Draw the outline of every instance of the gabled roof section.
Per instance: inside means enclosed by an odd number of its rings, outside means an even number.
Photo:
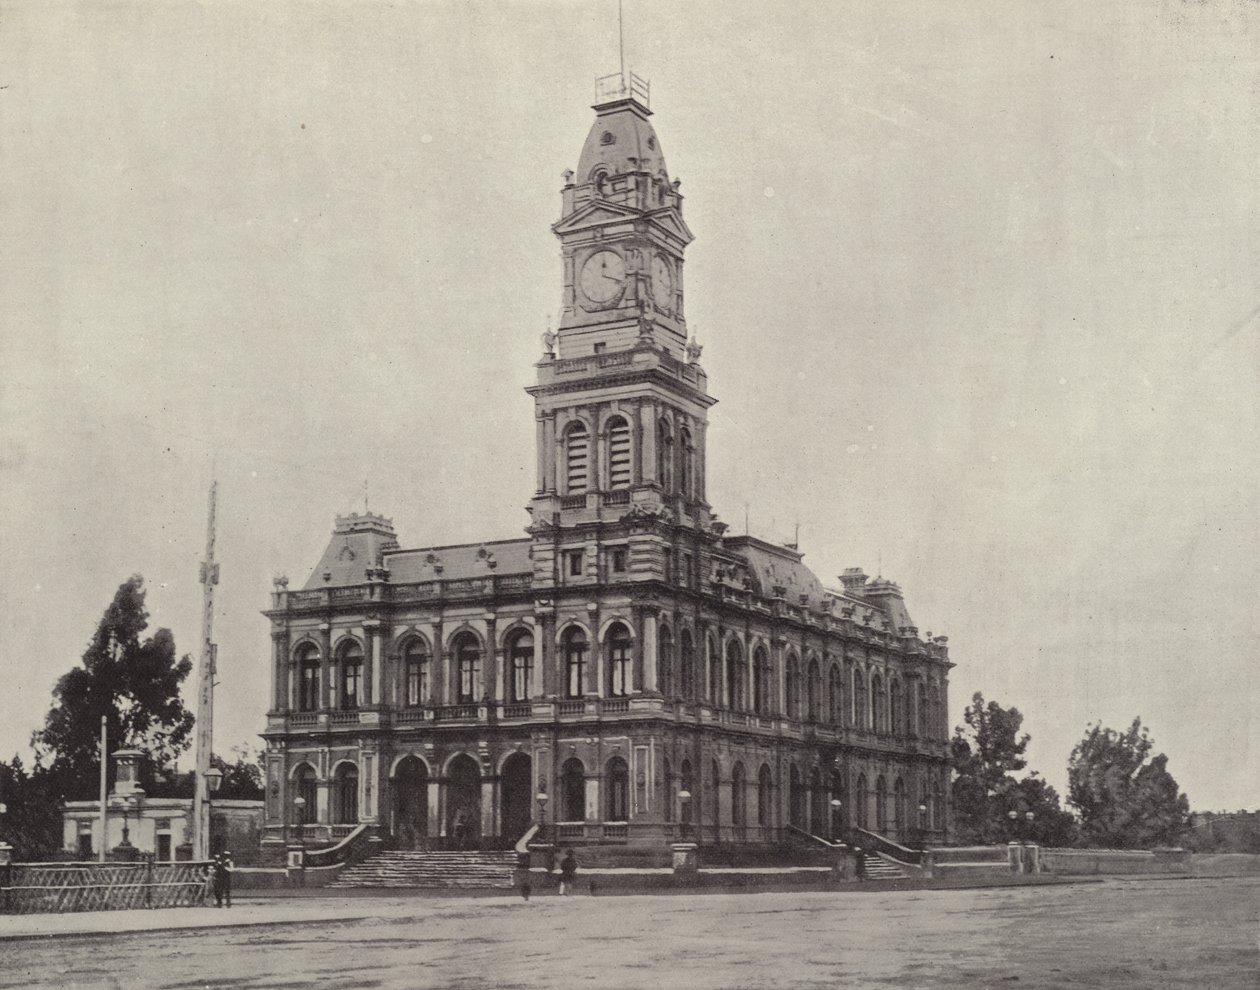
[[[304,586],[306,590],[332,586],[357,585],[366,582],[365,569],[380,567],[383,553],[399,546],[391,520],[373,513],[353,514],[336,517],[333,534],[318,564]]]
[[[649,219],[657,223],[685,243],[689,243],[694,240],[694,236],[684,221],[680,212],[675,206],[670,206],[647,215]]]

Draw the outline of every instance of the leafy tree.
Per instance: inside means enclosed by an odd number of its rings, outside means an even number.
[[[1070,845],[1075,836],[1075,820],[1061,808],[1057,792],[1033,772],[1018,780],[1014,773],[1027,767],[1023,756],[1031,736],[1020,732],[1024,716],[1015,708],[1004,708],[994,701],[986,704],[981,693],[976,693],[964,714],[965,727],[958,727],[950,745],[956,774],[952,787],[954,822],[960,841],[990,844],[1019,838],[1054,846]]]
[[[1023,755],[1030,738],[1027,734],[1019,735],[1023,717],[1016,707],[1007,709],[992,701],[986,705],[982,694],[977,692],[964,712],[966,727],[958,726],[950,745],[956,775],[952,787],[954,823],[961,841],[986,843],[1006,839],[1011,828],[1006,816],[1008,802],[1007,795],[1016,782],[1012,773],[1027,766]]]
[[[134,575],[118,588],[82,658],[82,664],[62,675],[54,690],[54,705],[45,718],[45,726],[31,737],[38,756],[60,786],[62,796],[94,798],[99,771],[99,737],[101,717],[105,716],[110,750],[126,746],[146,752],[150,766],[168,766],[187,748],[195,717],[183,705],[178,689],[193,667],[189,655],[177,659],[173,637],[168,629],[158,629],[150,638],[140,639],[148,624],[142,576]]]
[[[1080,814],[1082,838],[1087,845],[1112,848],[1141,848],[1176,843],[1188,825],[1189,802],[1167,769],[1167,757],[1163,754],[1151,755],[1155,745],[1137,717],[1126,731],[1120,732],[1097,725],[1089,726],[1085,737],[1073,750],[1068,764],[1069,801]]]
[[[264,796],[263,777],[261,763],[261,752],[257,750],[251,751],[245,746],[233,747],[232,755],[236,757],[235,762],[230,763],[215,753],[210,762],[224,773],[217,796],[227,798],[261,800]]]
[[[53,857],[61,847],[62,839],[61,804],[54,781],[48,771],[37,763],[32,771],[27,771],[19,755],[15,755],[9,763],[0,762],[0,802],[5,805],[5,813],[0,816],[0,839],[12,845],[15,860],[24,862],[45,860]]]

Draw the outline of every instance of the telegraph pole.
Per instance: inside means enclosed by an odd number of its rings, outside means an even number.
[[[213,697],[216,651],[212,635],[215,587],[219,579],[219,568],[214,559],[217,480],[212,479],[209,495],[207,538],[205,558],[200,566],[200,581],[203,585],[203,612],[202,647],[198,671],[198,694],[196,718],[195,777],[195,792],[193,815],[193,859],[203,861],[209,858],[209,810],[206,773],[210,770],[213,739]]]

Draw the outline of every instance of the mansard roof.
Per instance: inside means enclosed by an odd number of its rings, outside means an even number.
[[[532,568],[530,557],[530,538],[505,540],[391,551],[385,555],[384,564],[389,570],[391,583],[409,583],[439,579],[448,580],[485,576],[491,574],[517,574],[530,572]]]

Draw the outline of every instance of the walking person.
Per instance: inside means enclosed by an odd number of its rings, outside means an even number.
[[[858,881],[865,881],[866,877],[866,852],[860,847],[855,847],[856,869],[856,873]]]
[[[574,883],[577,870],[577,863],[572,849],[567,849],[560,865],[561,878],[559,889],[560,895],[567,896],[571,887]]]

